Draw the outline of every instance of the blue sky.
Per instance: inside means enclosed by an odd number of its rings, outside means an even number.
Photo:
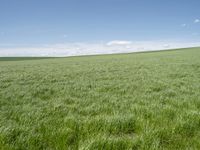
[[[62,47],[62,54],[65,48],[78,49],[87,49],[88,45],[88,52],[91,47],[102,48],[106,49],[106,46],[117,45],[121,47],[112,49],[123,49],[122,45],[130,49],[140,41],[140,45],[134,49],[145,49],[145,44],[150,43],[152,49],[155,42],[165,45],[162,47],[176,47],[175,44],[188,43],[190,45],[198,43],[200,38],[200,0],[0,0],[0,55],[5,53],[6,50],[13,51],[19,51],[19,48],[46,48],[46,52],[48,48],[54,49]],[[171,41],[174,44],[174,46],[170,46]],[[155,49],[158,48],[155,44]]]

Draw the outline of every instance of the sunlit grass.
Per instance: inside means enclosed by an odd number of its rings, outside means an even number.
[[[200,48],[182,49],[181,50],[145,53],[111,55],[76,57],[28,60],[8,61],[0,61],[0,149],[7,149],[87,149],[91,150],[98,149],[105,150],[144,149],[148,150],[163,149],[200,149]]]

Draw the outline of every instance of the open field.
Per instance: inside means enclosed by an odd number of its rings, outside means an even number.
[[[29,150],[42,149],[56,149],[60,150],[65,149],[96,150],[110,150],[143,149],[147,150],[166,149],[173,150],[196,149],[200,149],[200,48],[187,49],[168,51],[143,53],[112,55],[92,56],[60,58],[28,60],[8,61],[13,59],[11,58],[0,61],[0,148],[4,150],[15,149],[25,149]]]
[[[29,60],[35,60],[46,59],[50,59],[51,58],[52,59],[54,57],[0,57],[0,61],[16,61]]]

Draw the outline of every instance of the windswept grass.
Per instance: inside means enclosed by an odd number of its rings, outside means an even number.
[[[53,149],[108,150],[144,149],[146,150],[167,149],[171,150],[200,149],[200,48],[192,48],[174,51],[113,55],[62,58],[12,61],[0,61],[0,148],[4,150],[15,149],[17,150],[22,149],[32,150],[39,149]]]

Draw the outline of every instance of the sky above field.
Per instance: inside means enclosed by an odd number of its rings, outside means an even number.
[[[0,56],[63,56],[78,55],[93,54],[130,52],[173,48],[182,47],[200,46],[200,0],[0,0]]]

